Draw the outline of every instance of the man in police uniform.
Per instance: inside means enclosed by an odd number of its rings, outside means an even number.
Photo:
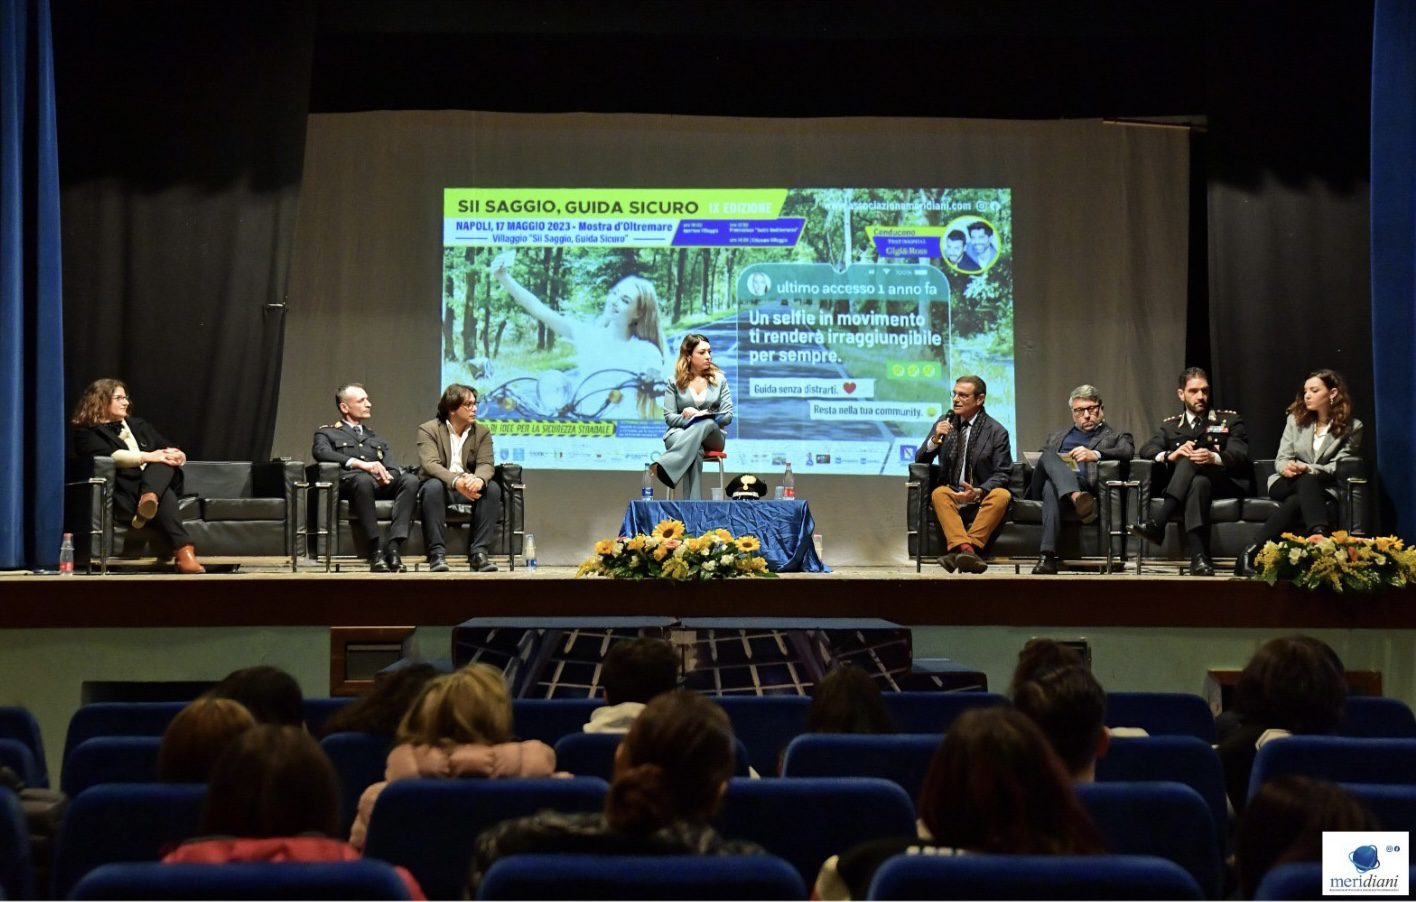
[[[1210,506],[1212,498],[1243,497],[1249,494],[1251,472],[1245,424],[1238,412],[1211,408],[1210,382],[1204,370],[1193,366],[1181,374],[1177,394],[1185,408],[1183,412],[1162,422],[1157,431],[1141,449],[1139,456],[1169,467],[1162,506],[1157,516],[1132,527],[1132,533],[1157,544],[1164,541],[1164,527],[1172,514],[1183,504],[1187,549],[1191,557],[1190,574],[1209,577],[1215,573],[1208,548]]]
[[[400,555],[401,544],[408,538],[419,481],[413,473],[400,471],[394,462],[389,443],[363,424],[371,415],[372,406],[363,385],[348,382],[336,391],[336,403],[342,415],[341,422],[319,428],[314,434],[313,455],[316,461],[338,463],[341,467],[339,496],[349,501],[355,524],[366,542],[371,571],[376,573],[399,572],[406,570]],[[395,502],[387,536],[381,539],[375,509],[375,499],[391,499]]]

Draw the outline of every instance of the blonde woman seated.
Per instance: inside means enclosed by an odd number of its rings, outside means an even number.
[[[388,755],[384,781],[369,786],[360,799],[349,843],[362,850],[366,839],[369,820],[378,796],[389,781],[413,778],[505,778],[551,776],[555,770],[555,750],[537,740],[512,741],[512,709],[503,674],[486,664],[477,663],[428,682],[398,727],[396,746]]]
[[[657,477],[670,488],[682,486],[681,498],[701,499],[701,467],[704,451],[724,449],[725,442],[724,429],[733,419],[733,401],[724,373],[713,364],[710,342],[703,334],[691,333],[682,340],[675,368],[675,378],[664,394],[663,411],[666,424],[670,427],[663,438],[665,449],[654,466]]]

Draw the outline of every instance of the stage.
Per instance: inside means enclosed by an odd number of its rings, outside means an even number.
[[[1182,575],[1177,562],[1147,562],[1144,573],[1030,575],[1031,561],[995,562],[984,575],[947,574],[931,560],[918,575],[913,565],[886,567],[837,567],[829,574],[795,574],[688,584],[575,577],[574,567],[519,568],[480,575],[456,569],[447,573],[371,574],[354,562],[332,573],[311,562],[294,573],[277,559],[243,560],[237,572],[197,576],[115,571],[106,576],[78,574],[71,577],[18,575],[0,576],[0,628],[372,626],[399,623],[446,627],[479,616],[879,617],[910,626],[1105,627],[1297,630],[1416,629],[1416,590],[1391,591],[1376,597],[1315,593],[1222,576],[1205,578]],[[233,563],[214,557],[208,564]]]

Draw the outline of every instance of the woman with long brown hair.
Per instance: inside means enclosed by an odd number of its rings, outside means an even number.
[[[1253,575],[1254,557],[1266,542],[1277,540],[1283,533],[1299,523],[1304,531],[1316,536],[1327,535],[1330,531],[1327,503],[1329,498],[1337,499],[1336,469],[1339,461],[1356,456],[1363,437],[1363,424],[1353,416],[1350,395],[1343,376],[1330,369],[1319,369],[1308,374],[1294,401],[1286,410],[1287,420],[1275,461],[1275,472],[1268,479],[1268,495],[1280,505],[1267,518],[1256,539],[1236,560],[1236,574]]]
[[[205,573],[205,569],[196,558],[194,546],[183,525],[179,504],[186,453],[144,420],[130,416],[131,402],[126,384],[116,378],[94,380],[83,392],[71,416],[73,448],[75,455],[89,457],[111,456],[117,469],[113,496],[115,511],[135,529],[141,529],[152,522],[172,550],[177,572],[187,574]]]
[[[684,499],[701,498],[701,468],[703,451],[722,450],[725,443],[724,429],[733,419],[733,402],[725,374],[712,361],[711,344],[705,335],[690,332],[681,342],[673,381],[666,389],[663,402],[664,419],[669,428],[664,437],[665,450],[655,464],[655,473],[670,489],[682,482]]]

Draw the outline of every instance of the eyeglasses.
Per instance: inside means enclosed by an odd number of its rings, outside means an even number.
[[[472,409],[477,407],[478,403],[477,398],[471,398],[460,405],[461,408],[466,409]]]
[[[1101,409],[1102,405],[1098,404],[1094,404],[1077,407],[1072,407],[1071,411],[1074,416],[1084,415],[1090,413],[1098,411]]]

